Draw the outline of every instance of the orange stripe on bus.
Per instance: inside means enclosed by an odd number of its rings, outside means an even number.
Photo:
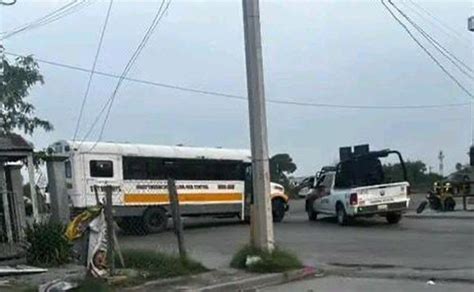
[[[242,193],[189,193],[187,194],[179,194],[178,197],[180,202],[203,202],[210,201],[214,202],[229,201],[237,201],[242,200]],[[169,196],[166,194],[141,194],[126,193],[124,196],[124,203],[169,203]]]

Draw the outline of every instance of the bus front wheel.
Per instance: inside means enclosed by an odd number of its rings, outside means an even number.
[[[281,222],[283,219],[285,215],[286,209],[286,205],[285,203],[282,199],[278,198],[277,198],[272,200],[272,208],[273,222]]]
[[[165,209],[164,209],[160,207],[150,207],[145,211],[142,218],[143,218],[144,230],[145,228],[146,233],[158,233],[163,231],[167,228],[168,222],[168,215]]]

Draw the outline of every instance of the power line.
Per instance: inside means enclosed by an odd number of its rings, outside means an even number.
[[[460,107],[470,105],[470,103],[457,103],[439,104],[417,105],[396,105],[392,106],[378,105],[362,105],[340,104],[324,103],[302,102],[292,100],[274,99],[268,99],[267,97],[266,102],[274,104],[292,105],[297,106],[323,108],[359,109],[372,110],[386,110],[409,109],[430,109],[439,108]],[[125,77],[124,80],[141,84],[163,88],[211,96],[216,96],[230,99],[247,101],[248,100],[246,96],[226,93],[181,86],[177,85],[163,83],[140,79]],[[54,66],[87,73],[91,73],[91,70],[86,68],[35,58],[36,61],[42,63]],[[97,75],[114,78],[120,78],[120,75],[98,71],[94,71],[94,74]],[[4,54],[19,57],[23,56],[7,52]]]
[[[77,6],[78,8],[87,2],[78,2],[78,0],[74,0],[70,2],[51,12],[37,19],[18,27],[6,32],[1,33],[3,34],[2,40],[6,39],[19,33],[31,30],[38,27],[48,24],[61,18],[77,10]]]
[[[61,15],[61,13],[66,12],[75,7],[76,5],[83,4],[77,0],[73,0],[62,6],[52,11],[47,14],[40,17],[34,20],[19,26],[9,31],[5,31],[0,33],[1,34],[9,34],[13,32],[28,28],[28,29],[36,25],[43,23],[43,22],[48,20],[59,15]]]
[[[74,142],[76,138],[79,130],[84,108],[87,100],[91,85],[94,73],[98,59],[101,49],[106,30],[110,15],[113,3],[113,0],[110,0],[108,8],[106,14],[104,22],[99,39],[98,45],[94,59],[92,69],[90,73],[86,89],[81,105],[77,121],[76,126],[73,137]]]
[[[414,21],[396,5],[390,0],[388,2],[420,33],[430,44],[446,58],[464,74],[474,81],[474,77],[470,73],[465,70],[466,69],[473,72],[472,68],[471,68],[442,45]],[[464,68],[460,67],[463,66]]]
[[[70,2],[51,12],[35,20],[28,23],[6,32],[1,33],[3,34],[0,40],[4,40],[19,33],[24,32],[40,27],[58,20],[78,11],[83,8],[88,6],[93,3],[90,1],[82,1],[74,0]]]
[[[433,21],[432,18],[428,17],[426,13],[422,10],[415,6],[414,7],[410,5],[404,1],[401,1],[400,3],[424,20],[427,23],[433,26],[435,30],[441,32],[445,35],[456,41],[464,47],[470,49],[472,46],[470,42],[467,39],[461,38],[456,34],[454,34],[447,30],[441,25],[437,22]],[[412,1],[412,5],[414,4]]]
[[[413,34],[410,30],[390,9],[383,0],[380,0],[382,4],[399,25],[403,27],[404,29],[415,42],[431,59],[453,82],[471,98],[474,99],[474,95],[455,78],[436,58],[429,51]]]
[[[84,138],[81,143],[86,140],[88,135],[95,126],[95,124],[99,121],[100,117],[103,113],[103,110],[108,106],[106,114],[100,130],[98,138],[95,144],[91,148],[90,150],[94,149],[97,144],[102,138],[112,107],[119,89],[124,79],[130,70],[148,41],[154,31],[167,11],[171,2],[171,0],[165,5],[165,0],[163,0],[151,24],[145,33],[141,41],[127,64],[124,69],[111,96],[108,100],[92,125],[89,131]]]
[[[3,5],[8,6],[13,5],[18,1],[16,0],[11,0],[11,2],[8,2],[0,1],[0,4]]]
[[[442,21],[427,9],[423,7],[415,2],[411,0],[408,0],[410,3],[422,11],[427,15],[429,16],[438,23],[442,27],[448,30],[457,36],[460,40],[470,43],[470,42],[463,37],[459,32],[448,25]]]

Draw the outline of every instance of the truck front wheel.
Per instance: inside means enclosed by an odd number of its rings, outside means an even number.
[[[386,215],[386,219],[389,224],[398,224],[402,217],[402,214],[400,213],[389,213]]]
[[[311,206],[307,211],[308,219],[311,221],[316,221],[317,219],[318,213],[313,210]]]

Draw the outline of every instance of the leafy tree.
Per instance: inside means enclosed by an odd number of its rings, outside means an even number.
[[[408,180],[413,188],[429,188],[434,182],[442,179],[443,177],[441,175],[433,173],[428,173],[427,170],[426,164],[421,161],[417,160],[418,161],[406,161],[405,164],[407,175]],[[396,181],[402,179],[403,173],[400,163],[394,164],[387,164],[383,166],[386,180]]]
[[[462,164],[458,162],[459,163],[456,163],[455,167],[456,171],[461,171],[463,169],[463,165]]]
[[[296,164],[293,161],[289,154],[283,153],[281,154],[277,154],[273,156],[270,160],[270,175],[272,180],[279,181],[284,178],[287,178],[287,175],[293,173],[297,168]]]
[[[38,84],[44,84],[43,77],[39,72],[38,65],[32,57],[18,57],[13,62],[9,62],[6,58],[2,58],[0,64],[0,135],[8,134],[16,130],[20,130],[27,134],[32,134],[37,128],[41,128],[46,131],[50,131],[54,128],[48,121],[41,119],[35,116],[35,107],[30,103],[26,101],[28,95],[32,86]],[[0,52],[4,48],[0,47]]]
[[[270,173],[271,181],[282,184],[288,192],[291,192],[291,186],[289,182],[288,175],[296,171],[297,167],[293,161],[290,155],[286,153],[280,153],[282,154],[277,154],[272,157],[269,162],[270,166]]]

